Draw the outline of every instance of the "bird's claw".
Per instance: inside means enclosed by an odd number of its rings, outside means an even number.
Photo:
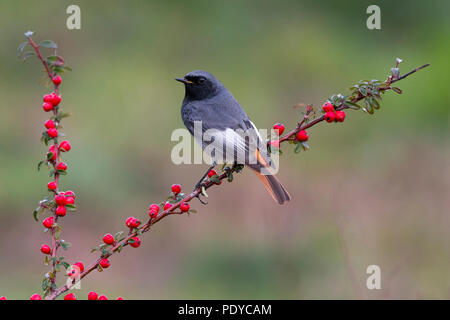
[[[195,196],[198,200],[199,200],[201,204],[206,205],[209,203],[204,201],[200,198],[201,193],[200,195],[200,193]]]

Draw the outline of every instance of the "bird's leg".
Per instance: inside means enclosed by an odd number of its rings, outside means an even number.
[[[199,189],[202,185],[203,181],[208,174],[216,165],[216,161],[214,161],[208,169],[203,175],[197,183],[194,188],[194,191]]]

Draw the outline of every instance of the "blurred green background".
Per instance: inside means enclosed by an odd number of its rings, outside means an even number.
[[[449,116],[450,26],[448,1],[252,1],[19,1],[0,2],[0,294],[12,299],[28,298],[34,292],[40,293],[41,278],[47,270],[38,247],[49,241],[41,225],[32,219],[32,211],[46,194],[47,171],[36,172],[36,165],[47,149],[38,141],[47,115],[41,110],[42,96],[50,90],[40,83],[41,67],[35,58],[22,63],[15,53],[25,31],[36,30],[34,40],[53,39],[61,46],[59,52],[74,71],[63,75],[62,93],[64,109],[74,114],[62,123],[73,148],[65,157],[69,174],[62,178],[62,188],[76,191],[78,211],[63,218],[63,237],[74,245],[67,253],[69,262],[91,263],[97,257],[88,250],[101,241],[102,234],[124,230],[124,219],[131,215],[145,220],[149,203],[164,200],[172,183],[179,183],[188,191],[207,166],[173,165],[170,160],[171,131],[182,126],[179,110],[185,89],[173,79],[197,68],[211,71],[228,87],[258,126],[264,128],[281,121],[289,128],[294,127],[301,113],[291,107],[298,102],[320,105],[334,93],[346,93],[349,86],[361,79],[385,79],[397,56],[403,58],[402,73],[428,62],[432,66],[397,84],[405,94],[386,93],[381,109],[372,116],[349,110],[345,124],[320,124],[309,131],[311,151],[294,154],[291,145],[284,146],[279,177],[294,198],[286,206],[276,206],[254,175],[246,170],[232,182],[210,190],[208,207],[192,201],[198,215],[170,217],[144,236],[141,249],[128,249],[111,258],[112,267],[103,273],[94,272],[83,281],[78,297],[86,300],[87,291],[95,290],[112,298],[120,295],[128,299],[193,298],[347,299],[450,298],[449,183],[450,179]],[[66,7],[72,3],[81,6],[82,30],[66,30]],[[371,4],[380,4],[382,30],[366,29],[366,8]],[[382,273],[382,290],[366,289],[367,265],[380,265]]]

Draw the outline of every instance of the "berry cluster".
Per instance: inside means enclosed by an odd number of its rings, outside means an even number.
[[[301,130],[297,132],[295,136],[296,140],[300,142],[304,142],[308,141],[309,137],[309,136],[306,130]],[[277,124],[273,125],[273,129],[277,131],[280,136],[282,135],[285,130],[285,126],[284,125],[280,123],[275,123]],[[270,142],[271,145],[279,149],[280,140],[274,140]]]
[[[344,111],[335,111],[334,107],[328,100],[327,102],[323,104],[322,109],[324,113],[324,117],[325,121],[330,123],[333,122],[342,122],[346,119],[345,118],[346,115]]]
[[[96,292],[94,291],[92,291],[88,293],[88,300],[108,300],[108,298],[104,295],[100,295]],[[115,300],[125,300],[121,297],[119,297]]]

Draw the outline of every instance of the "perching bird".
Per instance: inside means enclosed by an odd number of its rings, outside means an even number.
[[[233,159],[234,163],[244,164],[251,168],[258,176],[275,201],[281,204],[291,199],[289,194],[272,172],[273,162],[266,150],[265,144],[255,126],[240,105],[226,87],[212,75],[205,71],[198,70],[186,74],[184,78],[175,79],[185,84],[185,95],[181,109],[181,116],[186,127],[201,145],[204,151],[212,143],[217,148],[212,154],[213,162],[211,168],[215,166],[218,161],[228,162],[229,158],[225,159],[227,152],[234,151]],[[196,121],[201,121],[201,133],[213,132],[212,141],[198,140],[202,137],[194,136],[194,125]],[[243,132],[247,133],[247,137]]]

